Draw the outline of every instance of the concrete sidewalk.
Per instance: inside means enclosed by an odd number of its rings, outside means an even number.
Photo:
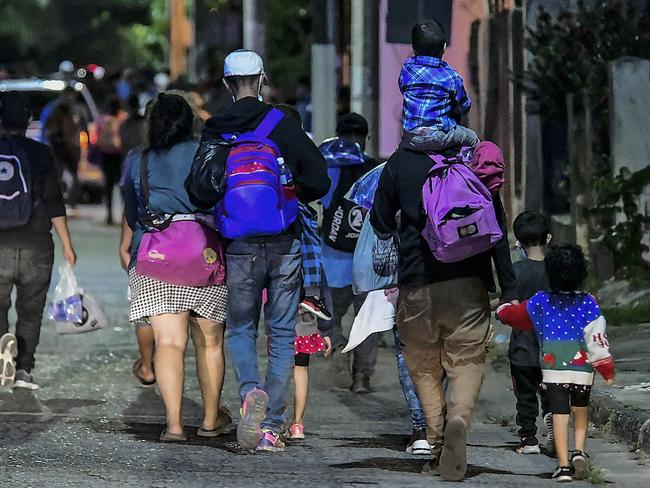
[[[597,386],[592,399],[591,419],[595,424],[629,444],[632,448],[640,450],[640,454],[650,455],[650,323],[645,325],[611,326],[607,328],[612,353],[616,362],[616,383],[613,387]]]
[[[390,349],[381,349],[373,386],[376,392],[360,397],[332,386],[330,362],[318,356],[310,367],[311,395],[305,422],[307,440],[291,444],[285,453],[266,455],[245,455],[237,451],[233,429],[224,437],[205,441],[194,434],[202,413],[191,346],[186,363],[186,395],[183,409],[190,439],[187,444],[165,445],[157,441],[165,420],[159,393],[139,388],[129,373],[137,352],[133,330],[127,322],[126,275],[119,267],[117,256],[118,228],[107,228],[93,221],[74,221],[72,227],[80,259],[77,274],[80,285],[103,302],[111,324],[104,330],[80,336],[58,336],[49,324],[44,325],[34,376],[43,388],[36,392],[18,391],[0,393],[0,487],[139,487],[267,487],[272,486],[331,487],[370,485],[384,487],[421,486],[448,486],[438,478],[419,474],[426,459],[413,457],[403,452],[410,432],[409,415],[399,387],[394,357]],[[498,357],[490,363],[469,440],[469,473],[463,487],[555,487],[549,476],[557,461],[541,455],[526,456],[515,454],[514,399],[506,366]],[[587,445],[593,464],[606,470],[615,487],[647,488],[650,468],[641,464],[625,444],[609,442],[594,432]],[[223,400],[236,412],[239,402],[229,362]],[[573,486],[586,488],[587,482],[576,482]],[[260,337],[260,350],[264,351],[264,338]]]

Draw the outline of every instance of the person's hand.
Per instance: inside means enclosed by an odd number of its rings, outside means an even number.
[[[615,377],[612,377],[612,378],[605,380],[605,384],[609,386],[613,385],[615,382]]]
[[[72,246],[67,246],[63,248],[63,256],[66,262],[70,264],[71,266],[75,266],[77,258],[76,254]]]
[[[131,257],[128,249],[120,249],[119,254],[121,265],[123,270],[127,271],[130,263]]]
[[[511,300],[510,303],[512,305],[519,305],[520,303],[520,301],[516,299],[515,300]]]
[[[326,335],[323,339],[325,343],[326,347],[326,349],[324,352],[325,357],[329,357],[332,353],[332,347],[331,338],[327,336]]]
[[[495,311],[499,306],[501,303],[500,298],[498,297],[491,300],[490,301],[490,307],[491,311]]]

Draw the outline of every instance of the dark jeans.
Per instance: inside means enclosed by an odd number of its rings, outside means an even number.
[[[550,411],[545,391],[542,388],[542,372],[540,367],[534,367],[518,366],[511,363],[511,375],[516,402],[516,409],[517,411],[516,422],[520,429],[518,434],[521,438],[536,436],[537,432],[537,428],[536,421],[539,414],[539,405],[538,394],[541,401],[542,411],[542,416]]]
[[[352,286],[348,286],[343,288],[330,288],[333,309],[332,312],[333,317],[331,322],[332,328],[332,340],[333,346],[337,349],[342,349],[346,344],[348,339],[344,336],[342,326],[342,320],[352,304],[355,316],[357,316],[367,294],[355,295],[352,290]],[[353,375],[364,373],[369,377],[373,374],[377,359],[378,335],[373,333],[367,339],[354,349],[353,353],[354,357],[352,367],[352,371]]]
[[[235,240],[228,246],[226,254],[227,266],[227,283],[229,295],[226,326],[229,354],[232,361],[242,400],[254,388],[262,388],[269,396],[266,417],[262,425],[278,432],[286,418],[286,396],[295,361],[295,333],[301,289],[301,264],[300,241],[287,236]],[[264,307],[264,316],[268,339],[268,362],[265,383],[261,384],[257,359],[257,336],[262,304],[262,291],[267,288],[267,301]]]
[[[402,348],[403,347],[397,326],[393,327],[394,341],[394,349],[396,356],[398,375],[402,391],[404,395],[408,407],[411,414],[412,425],[414,430],[426,430],[426,420],[415,386],[406,366]]]
[[[0,248],[0,337],[9,331],[8,314],[11,304],[11,293],[14,286],[16,287],[16,310],[17,314],[16,333],[18,348],[18,355],[16,361],[17,368],[30,372],[34,365],[34,354],[39,341],[43,311],[50,282],[54,258],[53,249],[38,249]]]

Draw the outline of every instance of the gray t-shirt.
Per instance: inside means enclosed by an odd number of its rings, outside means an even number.
[[[543,261],[538,261],[527,259],[513,263],[513,268],[517,281],[517,289],[520,301],[525,301],[539,291],[544,291],[548,290],[548,279]],[[520,330],[513,330],[511,334],[508,354],[510,362],[514,365],[528,367],[539,367],[539,347],[537,338],[534,332]]]

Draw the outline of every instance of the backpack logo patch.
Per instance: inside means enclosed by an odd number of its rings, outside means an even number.
[[[350,211],[348,217],[348,224],[352,231],[358,234],[360,233],[363,225],[364,218],[363,213],[363,209],[359,206],[354,206]]]
[[[0,161],[0,181],[8,181],[13,178],[15,172],[13,166],[14,165],[12,165],[6,161]]]

